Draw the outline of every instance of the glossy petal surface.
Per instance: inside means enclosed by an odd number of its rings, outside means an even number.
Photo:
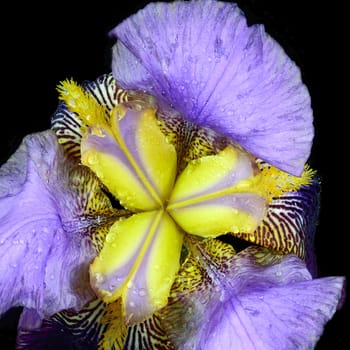
[[[174,147],[168,143],[157,125],[154,111],[149,109],[141,111],[130,110],[120,107],[112,117],[110,130],[98,125],[92,127],[82,143],[82,162],[91,168],[108,188],[125,207],[132,210],[153,210],[160,207],[168,196],[174,182],[176,171],[176,153]]]
[[[244,147],[251,153],[273,165],[295,175],[300,175],[310,152],[313,136],[312,113],[309,94],[301,79],[300,71],[283,50],[264,30],[262,25],[247,26],[245,17],[236,5],[218,1],[175,1],[171,3],[152,3],[136,14],[128,18],[111,31],[111,36],[118,39],[113,51],[113,75],[122,88],[144,90],[170,105],[182,115],[197,124],[209,127],[229,137]]]
[[[51,131],[27,136],[15,154],[0,168],[0,254],[1,258],[0,271],[0,314],[13,306],[19,305],[36,310],[40,317],[48,316],[60,310],[68,308],[79,308],[94,295],[88,284],[87,268],[95,253],[91,246],[82,246],[83,221],[72,231],[72,222],[76,217],[81,202],[73,186],[68,188],[69,171],[70,167],[66,162],[55,136]]]
[[[282,256],[260,247],[250,247],[235,255],[233,251],[221,247],[222,243],[218,242],[215,250],[212,243],[198,243],[191,265],[184,266],[175,284],[169,306],[161,312],[163,323],[175,345],[180,349],[276,349],[309,349],[314,347],[322,332],[325,325],[335,312],[341,297],[344,285],[344,277],[331,277],[312,280],[304,262],[292,254]]]
[[[179,267],[180,256],[182,243],[182,235],[171,218],[164,211],[151,211],[133,215],[127,219],[116,222],[111,228],[101,252],[90,267],[92,285],[106,302],[110,302],[122,296],[123,308],[128,321],[139,322],[150,316],[153,312],[166,304],[170,289]]]
[[[215,237],[228,232],[237,232],[242,231],[253,232],[263,217],[265,210],[266,202],[264,198],[250,191],[250,187],[246,180],[255,176],[252,161],[247,155],[232,147],[228,147],[217,155],[203,157],[189,163],[177,180],[171,195],[167,209],[174,219],[186,232],[206,237],[211,236]]]

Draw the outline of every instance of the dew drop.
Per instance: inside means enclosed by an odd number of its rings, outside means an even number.
[[[87,163],[90,165],[94,165],[98,163],[98,159],[96,154],[89,154],[87,157]]]
[[[101,284],[105,282],[106,280],[106,279],[105,275],[104,275],[100,273],[96,273],[94,277],[95,277],[95,280],[97,284]]]
[[[128,281],[126,286],[127,286],[128,289],[131,289],[133,286],[133,282],[132,281]]]
[[[111,292],[115,290],[116,286],[117,285],[111,284],[108,288]]]
[[[146,296],[147,293],[145,289],[140,289],[138,293],[139,296],[142,297]]]
[[[114,242],[115,238],[115,236],[110,234],[106,236],[106,242],[110,243]]]

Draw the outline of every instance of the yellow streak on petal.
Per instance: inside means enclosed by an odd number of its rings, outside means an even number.
[[[203,237],[209,237],[214,238],[218,236],[229,232],[234,233],[241,232],[253,232],[256,228],[259,222],[254,216],[247,212],[226,206],[213,205],[207,204],[209,205],[202,205],[185,207],[177,210],[171,211],[171,215],[178,224],[188,233]]]
[[[129,262],[132,257],[136,258],[132,265],[134,271],[139,264],[141,259],[151,240],[159,223],[161,217],[160,215],[161,211],[150,211],[148,212],[138,213],[128,218],[117,221],[113,224],[108,233],[102,250],[90,266],[90,273],[94,274],[99,273],[105,275],[111,274]],[[124,284],[128,282],[127,278]]]
[[[262,196],[260,188],[262,180],[260,176],[254,176],[234,182],[232,186],[228,186],[211,192],[210,189],[220,182],[224,177],[230,176],[230,172],[233,172],[237,163],[237,151],[232,147],[228,147],[216,155],[203,157],[200,160],[191,162],[180,175],[171,194],[167,210],[170,211],[187,206],[200,203],[227,195],[237,193],[253,193]]]
[[[152,288],[151,299],[154,306],[158,309],[166,305],[168,301],[170,290],[180,266],[180,258],[183,239],[183,235],[179,230],[174,222],[166,212],[164,212],[159,235],[157,236],[152,248],[152,255],[148,263],[148,274],[147,278],[149,287]]]
[[[153,210],[159,207],[159,203],[154,199],[144,187],[142,182],[140,180],[134,173],[114,156],[94,150],[91,150],[82,152],[82,163],[90,168],[94,172],[113,195],[115,195],[123,206],[131,210]]]
[[[167,209],[169,213],[185,232],[204,237],[213,237],[230,232],[251,232],[255,230],[266,210],[266,201],[257,190],[261,179],[254,175],[254,171],[249,159],[240,156],[239,151],[232,147],[228,147],[215,155],[203,157],[197,161],[191,161],[178,178],[168,204]],[[236,166],[242,166],[242,174]],[[242,179],[242,176],[250,177]]]
[[[177,180],[171,195],[167,209],[170,210],[196,203],[233,192],[233,187],[226,188],[222,190],[201,195],[202,192],[207,192],[206,189],[209,189],[218,183],[232,171],[236,167],[238,156],[237,151],[232,147],[228,147],[216,155],[207,156],[203,157],[198,160],[190,162],[185,169],[180,175]],[[193,196],[190,200],[186,198]]]
[[[140,121],[139,128],[136,135],[141,159],[147,169],[149,177],[153,180],[153,184],[160,196],[163,203],[167,200],[174,184],[176,172],[177,158],[175,147],[167,141],[166,137],[162,132],[157,122],[154,109],[146,109],[143,113]]]
[[[136,138],[136,150],[129,150],[121,134],[118,119],[137,117],[134,115],[127,115],[125,106],[117,105],[111,115],[111,124],[112,132],[119,146],[120,147],[143,184],[156,204],[151,208],[140,208],[148,210],[162,207],[164,202],[167,198],[173,186],[176,173],[176,152],[174,146],[167,142],[166,138],[159,128],[155,115],[155,110],[150,108],[144,110],[137,115],[138,121],[136,125],[135,135],[131,135]],[[133,154],[138,152],[142,164],[138,164]],[[115,193],[122,202],[123,200],[123,194]],[[123,202],[127,203],[127,200]]]
[[[117,221],[111,228],[107,236],[103,249],[90,266],[91,283],[100,297],[106,302],[113,302],[122,296],[123,310],[127,310],[126,302],[137,303],[138,297],[134,301],[133,286],[144,278],[146,284],[142,287],[148,296],[143,301],[143,305],[139,306],[145,314],[145,316],[149,316],[154,312],[167,304],[169,293],[179,267],[179,263],[183,237],[174,222],[163,210],[136,214],[128,219]],[[122,281],[116,290],[107,290],[99,287],[99,278],[108,279],[121,272],[120,278]]]

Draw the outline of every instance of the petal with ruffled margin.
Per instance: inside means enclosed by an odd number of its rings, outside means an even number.
[[[87,169],[83,170],[81,166],[77,169],[64,157],[62,149],[52,131],[48,131],[27,136],[13,156],[0,168],[0,254],[1,258],[0,273],[0,314],[13,306],[20,305],[30,309],[35,309],[40,318],[49,316],[63,309],[82,307],[94,294],[89,286],[88,265],[97,253],[91,241],[93,226],[104,222],[104,216],[112,215],[113,211],[108,199],[96,190],[91,183],[98,183],[97,178]],[[99,205],[104,206],[100,216],[96,216],[95,223],[92,217]],[[100,198],[95,208],[89,204]],[[85,217],[81,215],[84,211]]]
[[[296,175],[300,175],[310,152],[313,137],[312,113],[309,94],[302,81],[299,69],[283,50],[264,30],[261,25],[247,26],[245,18],[236,5],[217,1],[175,1],[171,4],[163,3],[151,3],[144,9],[125,20],[111,31],[110,35],[118,39],[114,48],[112,68],[115,79],[122,88],[143,90],[172,106],[185,117],[197,124],[209,127],[231,138],[256,156],[281,169]]]
[[[170,338],[179,349],[224,349],[228,348],[247,349],[310,349],[315,345],[323,330],[324,326],[333,315],[341,298],[344,282],[343,277],[331,277],[312,280],[311,276],[307,270],[303,261],[293,255],[281,256],[264,248],[250,247],[235,255],[219,256],[220,249],[214,249],[215,257],[201,242],[195,250],[201,254],[202,259],[198,260],[194,255],[191,265],[197,260],[197,273],[193,275],[193,269],[184,270],[181,278],[190,286],[195,283],[196,288],[184,290],[182,284],[174,284],[179,288],[174,290],[168,307],[163,310],[161,315],[162,323]]]

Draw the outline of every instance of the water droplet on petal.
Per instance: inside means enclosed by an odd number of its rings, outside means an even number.
[[[112,292],[115,290],[116,286],[117,285],[112,284],[107,288]]]
[[[92,153],[94,154],[89,154],[87,157],[87,162],[89,165],[93,165],[98,163],[98,159],[96,154]]]
[[[115,240],[115,236],[111,234],[110,234],[106,236],[106,242],[111,243]]]
[[[146,296],[147,293],[145,289],[140,289],[138,293],[139,296],[142,297]]]
[[[132,281],[128,281],[126,286],[127,286],[128,289],[132,288],[133,284],[133,282]]]
[[[106,276],[100,273],[96,273],[94,276],[95,280],[97,284],[101,284],[105,282],[106,280]]]

